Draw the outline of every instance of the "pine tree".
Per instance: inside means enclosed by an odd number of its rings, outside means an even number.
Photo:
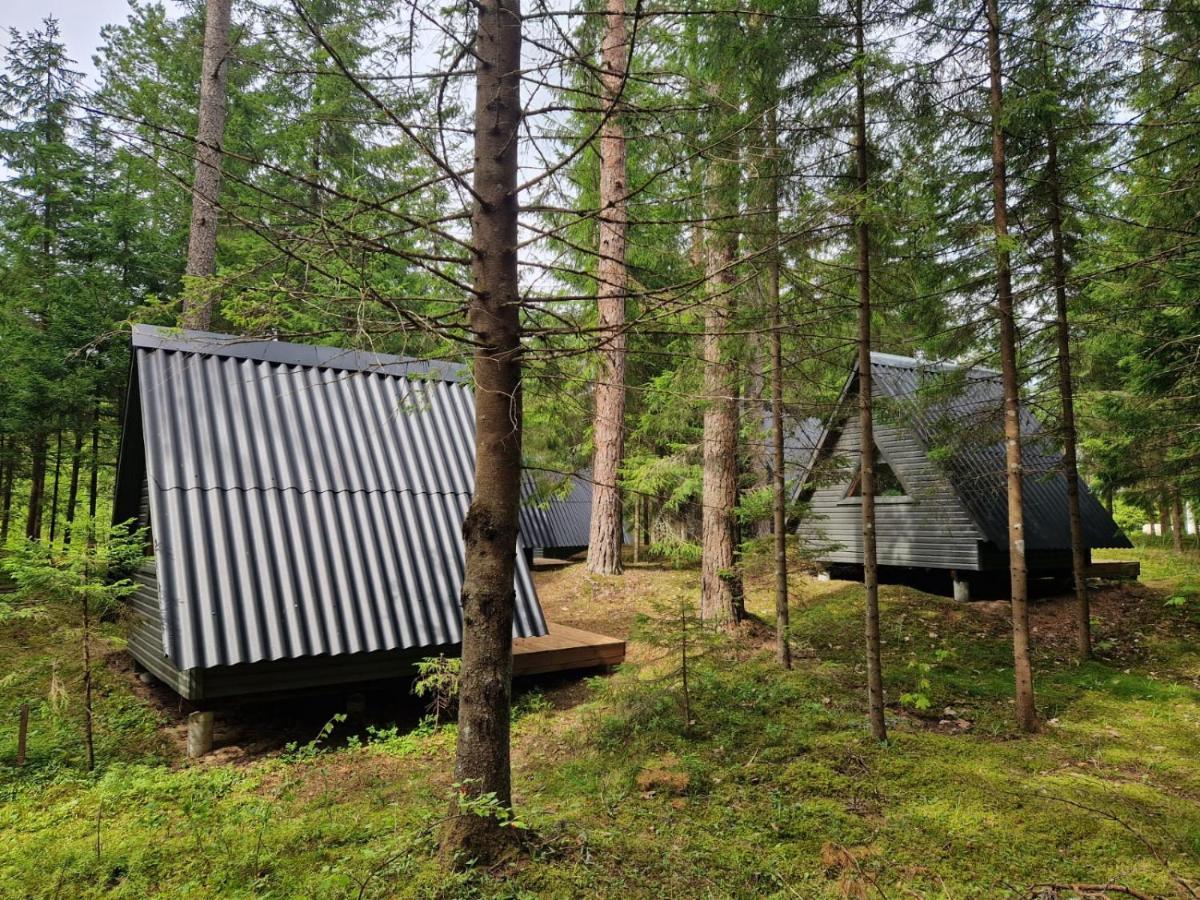
[[[992,179],[997,295],[1002,373],[1008,503],[1008,523],[1016,711],[1017,725],[1026,732],[1037,730],[1037,716],[1034,702],[1030,649],[1023,499],[1020,380],[1017,364],[1017,337],[1013,295],[1008,213],[1005,132],[1005,111],[1003,95],[1003,63],[1001,53],[1001,25],[998,0],[988,0],[986,7],[992,139]]]
[[[599,251],[597,278],[601,368],[596,382],[593,439],[595,448],[592,467],[593,491],[587,569],[596,574],[619,574],[622,569],[621,552],[623,537],[619,480],[624,451],[626,354],[625,309],[628,277],[626,269],[627,198],[628,182],[624,129],[621,118],[621,96],[625,88],[630,52],[624,0],[608,0],[605,34],[601,51],[601,91],[605,102],[604,121],[600,134]]]
[[[518,274],[518,129],[521,118],[520,81],[522,30],[519,0],[485,0],[479,7],[474,51],[477,61],[476,78],[474,191],[477,197],[472,214],[473,290],[468,324],[478,343],[475,353],[475,491],[463,526],[466,562],[462,592],[463,636],[455,778],[460,796],[442,833],[441,850],[444,860],[486,864],[497,859],[508,840],[500,814],[511,806],[510,734],[514,581],[521,481],[521,331]],[[482,815],[469,804],[483,800],[493,801],[499,808]]]
[[[27,538],[38,540],[52,515],[46,514],[46,485],[51,426],[71,401],[74,386],[66,379],[64,338],[72,333],[72,319],[82,300],[70,291],[71,268],[65,234],[79,209],[73,190],[83,163],[74,145],[72,117],[79,99],[81,75],[73,69],[55,19],[47,18],[40,28],[26,34],[10,29],[5,72],[0,77],[0,155],[9,174],[0,186],[0,251],[3,255],[6,290],[0,312],[10,345],[24,348],[20,358],[12,362],[20,368],[9,376],[15,430],[24,431],[29,449],[30,473],[25,529]]]
[[[192,187],[192,211],[187,259],[186,274],[194,279],[200,279],[184,297],[180,320],[184,327],[206,330],[211,326],[217,300],[212,281],[217,271],[217,243],[222,173],[222,154],[228,110],[227,99],[230,59],[232,53],[231,22],[232,0],[207,0],[202,64],[199,88],[198,121],[195,137],[195,174]]]

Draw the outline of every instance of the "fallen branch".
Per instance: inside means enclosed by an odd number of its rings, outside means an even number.
[[[1139,831],[1128,822],[1111,811],[1091,806],[1081,802],[1039,791],[1038,796],[1068,805],[1104,818],[1118,825],[1139,841],[1170,876],[1180,890],[1192,898],[1200,898],[1200,895],[1190,883],[1172,867],[1160,850]]]
[[[1142,900],[1153,900],[1152,896],[1118,883],[1056,883],[1050,882],[1032,885],[1029,890],[1028,897],[1032,900],[1041,896],[1043,891],[1049,890],[1056,893],[1062,891],[1071,891],[1083,897],[1105,898],[1114,893],[1132,897]]]

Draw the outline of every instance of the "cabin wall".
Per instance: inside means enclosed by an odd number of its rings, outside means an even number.
[[[356,653],[261,662],[209,668],[195,673],[201,680],[203,698],[210,699],[271,695],[301,690],[309,692],[328,687],[410,678],[416,674],[416,663],[421,659],[438,655],[459,656],[459,646]]]
[[[875,429],[876,441],[882,454],[909,492],[906,498],[877,497],[876,510],[877,554],[879,565],[975,570],[980,569],[979,544],[982,537],[946,479],[937,470],[918,441],[903,430],[877,421]],[[817,548],[816,559],[832,563],[862,564],[861,500],[845,497],[857,466],[860,431],[857,417],[850,417],[835,445],[832,457],[845,465],[842,471],[812,492],[809,512],[798,531],[804,543]]]
[[[146,670],[181,696],[193,701],[273,694],[297,690],[310,690],[331,686],[406,678],[415,674],[418,659],[439,654],[458,655],[458,646],[442,648],[421,648],[415,651],[389,651],[303,658],[182,671],[175,667],[165,653],[156,571],[152,559],[135,576],[136,589],[127,601],[127,639],[129,652]]]
[[[134,658],[153,675],[185,698],[197,700],[199,687],[193,673],[177,669],[166,655],[163,643],[163,630],[157,576],[154,561],[150,559],[133,578],[137,587],[127,601],[127,632],[128,650]]]

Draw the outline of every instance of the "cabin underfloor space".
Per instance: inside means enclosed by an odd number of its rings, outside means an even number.
[[[880,584],[907,586],[936,595],[974,601],[1007,600],[1011,594],[1008,570],[974,571],[884,566],[878,568]],[[1049,600],[1071,590],[1072,576],[1061,571],[1043,572],[1031,570],[1028,576],[1028,591],[1031,600]],[[1089,581],[1137,581],[1140,571],[1137,563],[1117,562],[1090,562],[1087,572]],[[862,565],[835,563],[825,567],[828,576],[836,580],[863,581]]]
[[[402,732],[418,727],[429,715],[428,702],[412,694],[412,677],[362,683],[334,684],[258,697],[227,697],[204,701],[189,701],[179,696],[167,685],[149,676],[127,653],[110,654],[109,667],[132,681],[138,694],[153,704],[169,720],[168,737],[183,749],[196,735],[198,711],[214,714],[204,721],[210,753],[203,749],[200,754],[224,761],[251,758],[310,743],[326,724],[344,715],[355,730],[370,733],[370,728],[395,728]],[[569,708],[582,700],[586,692],[579,690],[587,676],[608,670],[624,661],[626,640],[551,622],[547,636],[514,639],[514,709],[546,703],[557,708]]]

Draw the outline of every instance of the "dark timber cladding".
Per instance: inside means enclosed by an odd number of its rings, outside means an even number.
[[[154,566],[140,577],[130,649],[149,668],[189,697],[205,693],[215,680],[263,674],[261,688],[287,660],[308,660],[308,681],[323,667],[333,680],[352,680],[342,671],[374,656],[457,644],[461,638],[459,595],[463,576],[462,522],[473,490],[473,397],[469,386],[454,381],[456,366],[336,350],[135,326],[135,355],[114,515],[119,520],[138,518],[145,484],[154,544]],[[547,632],[527,566],[521,553],[516,572],[516,637],[533,637]]]
[[[997,373],[873,352],[871,361],[877,417],[875,438],[880,461],[891,474],[877,494],[878,557],[881,565],[973,570],[1006,568],[1008,543],[1001,387]],[[824,562],[862,563],[860,500],[855,494],[860,436],[852,409],[858,382],[855,366],[805,475],[803,490],[811,508],[799,532]],[[1069,570],[1070,537],[1065,480],[1060,455],[1029,410],[1023,409],[1025,531],[1031,567]],[[1129,547],[1129,542],[1103,507],[1081,484],[1081,508],[1087,547]]]

